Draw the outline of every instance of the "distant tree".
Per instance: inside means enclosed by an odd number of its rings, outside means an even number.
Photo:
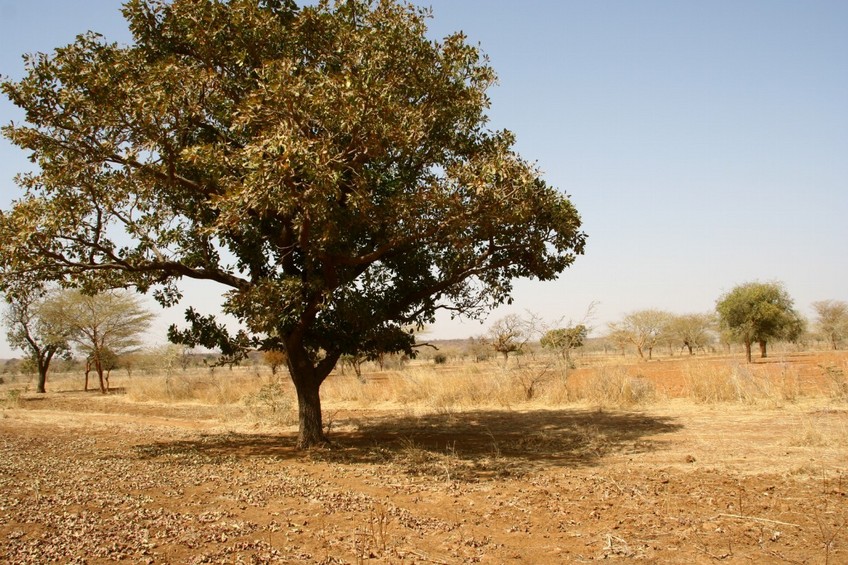
[[[7,341],[11,347],[24,351],[31,360],[38,374],[37,393],[45,393],[48,372],[54,357],[70,353],[67,328],[49,315],[49,303],[56,295],[56,289],[48,290],[38,285],[23,285],[6,292],[8,305],[2,318],[7,330]]]
[[[265,362],[271,369],[272,375],[276,376],[278,369],[286,364],[287,358],[285,352],[278,349],[270,349],[263,352],[263,358]]]
[[[483,336],[482,336],[468,338],[466,349],[467,354],[473,358],[475,362],[485,361],[489,359],[491,356],[492,347],[488,337]]]
[[[829,342],[832,349],[836,350],[839,344],[848,337],[848,303],[843,301],[829,300],[813,302],[813,307],[817,315],[815,325],[817,333]]]
[[[690,313],[692,314],[672,315],[669,320],[666,330],[669,339],[678,346],[687,348],[690,355],[694,354],[695,349],[703,349],[714,339],[713,334],[716,323],[714,315],[709,313]]]
[[[186,278],[214,281],[227,289],[222,310],[243,324],[235,336],[213,317],[187,311],[188,329],[172,328],[169,339],[187,345],[219,348],[224,360],[237,358],[254,348],[284,350],[299,404],[299,447],[325,444],[319,389],[343,354],[367,353],[374,338],[393,333],[391,350],[411,354],[415,339],[404,328],[432,322],[439,310],[478,318],[509,299],[515,278],[555,279],[586,247],[579,216],[567,195],[543,181],[538,169],[515,151],[513,133],[489,128],[487,90],[497,79],[484,54],[459,32],[436,42],[427,35],[427,12],[402,0],[317,2],[299,7],[291,0],[130,0],[122,8],[134,38],[130,44],[110,43],[92,32],[50,55],[30,56],[21,81],[3,80],[2,91],[25,112],[25,121],[5,126],[3,134],[30,154],[39,172],[19,177],[27,193],[0,216],[0,271],[28,270],[90,291],[133,286],[172,306],[181,298],[178,282]]]
[[[588,335],[588,329],[584,324],[579,324],[574,326],[550,330],[543,335],[540,341],[540,345],[544,348],[553,350],[563,357],[569,368],[574,366],[571,354],[573,350],[583,346],[585,340]]]
[[[113,291],[91,295],[75,290],[67,290],[50,302],[50,317],[66,329],[69,341],[74,344],[89,362],[89,370],[94,369],[98,375],[101,392],[106,394],[108,382],[105,377],[114,365],[117,356],[135,349],[142,344],[141,337],[147,330],[153,318],[152,314],[144,308],[138,295],[127,291]],[[86,391],[88,383],[88,370],[86,376]]]
[[[668,312],[650,309],[628,313],[621,322],[608,324],[612,334],[618,335],[620,339],[625,339],[635,346],[640,357],[644,360],[646,349],[648,354],[647,359],[651,360],[653,349],[661,340],[667,329],[672,316]]]
[[[509,354],[520,352],[524,348],[531,337],[531,333],[526,320],[516,314],[510,314],[500,319],[493,324],[488,332],[489,342],[494,350],[502,355],[505,364],[508,362]]]
[[[751,282],[739,285],[719,298],[716,305],[721,328],[728,331],[732,337],[744,344],[748,363],[752,361],[751,348],[753,343],[759,343],[762,358],[767,357],[767,341],[774,339],[794,340],[804,331],[804,321],[793,307],[793,301],[781,283],[774,282],[770,283]]]

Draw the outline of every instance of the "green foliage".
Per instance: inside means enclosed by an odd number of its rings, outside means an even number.
[[[26,113],[26,122],[2,128],[7,138],[29,152],[40,171],[18,177],[26,194],[0,216],[0,282],[23,272],[90,290],[134,286],[168,306],[181,298],[177,283],[183,277],[215,281],[229,288],[222,309],[245,324],[246,333],[229,334],[214,320],[190,313],[188,330],[172,330],[171,338],[185,344],[213,344],[234,360],[245,347],[282,348],[289,356],[295,385],[317,389],[341,355],[397,351],[411,355],[414,338],[404,328],[432,322],[439,308],[474,317],[509,299],[515,277],[553,280],[585,250],[579,215],[566,195],[543,182],[537,169],[514,152],[511,132],[487,130],[488,89],[496,78],[484,55],[458,32],[437,42],[426,38],[426,11],[395,1],[354,0],[297,7],[289,1],[132,0],[123,8],[135,41],[124,47],[89,33],[50,55],[30,56],[23,80],[2,82],[2,91]]]
[[[48,288],[23,278],[6,287],[6,298],[8,306],[3,315],[3,321],[7,331],[7,341],[11,347],[24,351],[33,371],[38,373],[37,392],[46,393],[46,380],[51,363],[56,356],[70,355],[70,329],[52,314],[52,303],[59,294],[56,288]]]
[[[585,340],[588,334],[588,329],[583,323],[570,327],[551,330],[545,333],[540,340],[540,344],[543,348],[555,350],[567,358],[572,350],[583,346]]]
[[[745,344],[747,356],[750,362],[750,344],[759,342],[764,349],[766,341],[773,339],[796,339],[804,330],[804,321],[793,307],[793,301],[781,283],[767,283],[752,282],[739,285],[718,299],[716,307],[722,329],[728,331],[733,338]]]

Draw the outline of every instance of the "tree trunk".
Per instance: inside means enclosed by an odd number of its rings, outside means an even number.
[[[88,390],[89,379],[89,375],[91,370],[91,362],[87,360],[86,362],[85,369],[85,378],[84,391],[87,392]]]
[[[761,358],[766,358],[767,356],[767,342],[765,341],[759,341],[759,346],[760,350]]]
[[[286,339],[287,363],[289,372],[297,393],[299,426],[297,448],[302,449],[330,444],[323,431],[320,395],[320,386],[336,364],[340,356],[340,352],[325,352],[324,358],[314,365],[311,357],[296,334]]]
[[[329,444],[329,441],[324,434],[323,429],[320,395],[320,385],[308,380],[307,382],[295,383],[297,393],[299,426],[297,446],[300,449]]]
[[[746,340],[744,344],[745,346],[747,363],[751,363],[752,361],[751,342]]]
[[[96,371],[98,375],[101,394],[107,394],[107,389],[104,380],[104,372],[102,364],[99,358],[96,358],[94,362]]]
[[[37,388],[37,393],[46,393],[46,386],[47,372],[49,367],[50,361],[49,357],[44,357],[39,356],[37,360],[38,375]]]

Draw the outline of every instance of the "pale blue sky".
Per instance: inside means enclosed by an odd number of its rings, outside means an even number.
[[[589,303],[599,300],[594,323],[600,330],[629,311],[653,307],[680,313],[711,310],[718,296],[740,282],[782,280],[801,311],[809,316],[811,301],[848,297],[848,2],[807,0],[711,1],[430,0],[435,15],[430,25],[433,38],[461,29],[489,55],[500,80],[492,92],[491,125],[516,132],[519,153],[538,162],[548,182],[569,192],[582,215],[589,240],[586,254],[555,283],[518,282],[513,307],[495,312],[486,324],[440,321],[427,337],[463,337],[482,333],[491,321],[510,311],[535,311],[549,320],[580,318]],[[22,52],[46,51],[71,41],[76,33],[91,29],[121,43],[129,39],[117,0],[0,0],[0,75],[20,77]],[[0,205],[7,207],[16,190],[10,178],[28,165],[23,154],[3,140],[0,144]],[[0,123],[20,117],[7,101],[0,99]],[[182,316],[179,310],[161,315],[160,329]],[[211,312],[206,290],[194,296]],[[0,358],[9,354],[0,342]]]

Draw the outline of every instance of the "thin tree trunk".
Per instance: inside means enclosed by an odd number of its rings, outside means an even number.
[[[99,378],[99,382],[101,394],[107,394],[107,389],[104,380],[104,372],[102,364],[99,359],[95,359],[95,368]]]
[[[759,343],[761,358],[766,358],[767,356],[767,342],[765,341],[760,341]]]
[[[745,344],[746,357],[747,363],[751,363],[752,361],[751,342],[749,341],[745,341],[744,346]]]

